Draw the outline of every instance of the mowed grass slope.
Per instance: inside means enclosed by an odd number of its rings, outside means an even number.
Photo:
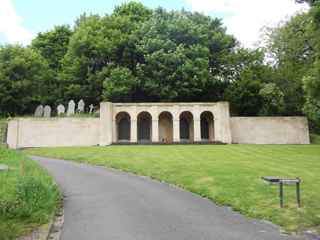
[[[35,162],[27,158],[24,154],[14,151],[6,149],[0,146],[0,164],[4,164],[10,167],[11,170],[7,171],[0,171],[0,240],[16,239],[19,236],[27,234],[31,232],[37,226],[48,223],[57,206],[59,203],[60,194],[56,185],[53,180],[44,169],[43,169]],[[20,176],[19,165],[21,160],[24,160],[25,164],[24,176]]]
[[[251,217],[268,220],[281,226],[288,231],[301,231],[312,228],[319,229],[320,221],[320,146],[316,145],[214,145],[181,145],[159,146],[141,146],[134,146],[86,147],[29,149],[25,152],[29,154],[45,156],[70,160],[120,169],[142,175],[148,176],[174,184],[213,200],[218,204],[230,206],[235,210]],[[279,199],[278,186],[270,186],[261,180],[261,176],[276,176],[301,177],[303,181],[302,186],[302,200],[303,208],[297,210],[295,199],[295,186],[285,187],[285,209],[279,209]]]

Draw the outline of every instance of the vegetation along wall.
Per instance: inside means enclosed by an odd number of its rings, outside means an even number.
[[[6,143],[7,127],[7,122],[5,120],[1,120],[0,118],[0,145],[4,144]]]

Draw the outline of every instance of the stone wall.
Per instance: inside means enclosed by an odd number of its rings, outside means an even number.
[[[91,146],[99,144],[100,136],[100,120],[96,118],[32,118],[26,119],[16,119],[9,121],[8,130],[7,142],[10,148],[44,147],[73,146]]]
[[[232,117],[231,122],[232,142],[242,144],[310,144],[308,125],[308,120],[304,117]]]
[[[229,111],[229,105],[227,102],[209,103],[117,103],[103,102],[100,106],[100,118],[82,118],[78,117],[56,118],[22,118],[10,120],[8,124],[7,137],[7,142],[10,148],[45,147],[72,146],[91,146],[96,145],[105,146],[114,143],[118,143],[118,127],[117,122],[118,116],[124,116],[124,112],[129,117],[130,125],[129,129],[130,135],[128,142],[135,143],[139,142],[137,135],[139,128],[139,117],[143,114],[150,117],[151,122],[150,127],[151,135],[148,140],[153,143],[158,143],[163,141],[176,143],[185,142],[184,134],[180,134],[180,126],[182,130],[183,123],[181,119],[187,116],[190,121],[189,130],[189,143],[209,141],[202,136],[201,131],[206,132],[205,128],[201,124],[201,119],[210,117],[209,128],[210,141],[214,141],[226,143],[261,144],[309,144],[309,136],[308,123],[306,117],[234,117],[230,118]],[[167,116],[164,120],[161,115]]]

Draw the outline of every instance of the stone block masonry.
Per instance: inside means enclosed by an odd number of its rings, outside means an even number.
[[[308,123],[307,118],[303,117],[232,117],[231,119],[232,143],[253,144],[309,144],[310,142]]]
[[[309,144],[309,136],[308,123],[306,117],[230,117],[229,102],[205,103],[120,103],[102,102],[100,106],[100,118],[77,118],[73,117],[61,118],[21,118],[10,120],[8,126],[7,142],[10,148],[45,147],[70,146],[92,146],[96,145],[105,146],[113,144],[160,143],[166,144],[175,143],[213,143],[218,142],[229,144],[233,143],[246,144]]]
[[[8,133],[7,142],[10,148],[46,147],[69,146],[90,146],[99,145],[99,118],[40,118],[28,118],[26,119],[20,118],[18,119],[10,120],[8,126]]]

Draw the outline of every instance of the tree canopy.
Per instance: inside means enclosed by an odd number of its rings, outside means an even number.
[[[159,102],[176,101],[231,101],[232,114],[245,115],[298,115],[307,114],[316,125],[320,120],[319,80],[320,76],[320,7],[317,0],[309,1],[297,0],[297,4],[305,2],[311,5],[308,12],[296,15],[286,22],[268,32],[267,49],[247,49],[242,47],[234,36],[228,34],[220,19],[195,12],[182,11],[168,11],[162,8],[150,9],[137,2],[128,2],[116,7],[112,13],[103,16],[82,14],[75,22],[74,27],[64,26],[56,26],[50,31],[38,34],[29,46],[4,45],[0,49],[0,115],[30,114],[37,104],[49,104],[53,106],[71,100],[84,99],[87,103],[96,105],[103,100],[118,102],[124,101],[129,102],[155,101]],[[272,58],[272,64],[268,64],[266,58]]]

